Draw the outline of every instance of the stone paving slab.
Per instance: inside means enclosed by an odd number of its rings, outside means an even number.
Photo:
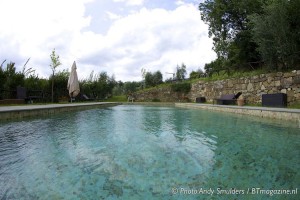
[[[180,107],[188,108],[203,109],[219,111],[224,112],[228,112],[232,113],[250,115],[269,118],[277,119],[286,120],[298,121],[300,124],[300,109],[295,109],[267,107],[262,107],[240,106],[218,105],[205,104],[197,103],[175,103],[175,106]]]
[[[87,103],[79,103],[59,104],[55,104],[35,105],[13,106],[0,106],[0,120],[20,119],[23,118],[34,116],[43,116],[51,114],[53,114],[61,112],[66,112],[74,110],[79,110],[93,108],[107,106],[113,106],[118,105],[121,103],[103,102],[91,102]]]
[[[2,112],[19,111],[29,110],[46,109],[50,109],[59,108],[70,107],[87,106],[99,105],[103,105],[107,104],[108,105],[113,103],[111,102],[91,102],[87,103],[78,103],[60,104],[54,104],[36,105],[32,105],[28,104],[23,106],[0,106],[0,113]],[[114,102],[113,104],[115,104]]]

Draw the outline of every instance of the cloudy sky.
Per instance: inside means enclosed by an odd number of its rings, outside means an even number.
[[[215,54],[212,50],[212,41],[208,36],[208,27],[201,21],[198,5],[202,0],[25,0],[0,0],[0,63],[5,60],[15,62],[18,70],[22,70],[24,63],[30,58],[27,68],[32,67],[40,77],[47,77],[51,74],[50,63],[50,55],[54,47],[62,63],[58,70],[70,69],[74,60],[77,64],[77,71],[80,79],[86,79],[91,72],[98,73],[104,71],[110,75],[114,75],[116,80],[129,81],[138,81],[142,80],[141,71],[142,67],[151,72],[161,71],[165,79],[173,76],[165,72],[176,72],[176,65],[186,64],[188,73],[203,67],[207,63],[215,59]]]

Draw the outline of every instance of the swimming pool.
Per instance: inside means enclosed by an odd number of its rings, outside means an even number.
[[[7,199],[189,199],[264,199],[268,198],[277,199],[299,199],[300,161],[300,130],[297,124],[285,122],[266,120],[259,118],[222,113],[202,110],[180,109],[172,107],[138,106],[123,105],[114,107],[66,113],[45,118],[22,121],[13,121],[0,124],[0,199]],[[289,195],[277,194],[277,190],[283,192],[289,191],[298,193]]]

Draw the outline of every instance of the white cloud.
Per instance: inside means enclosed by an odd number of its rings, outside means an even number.
[[[1,11],[0,14],[1,21],[0,28],[0,32],[1,44],[5,38],[9,38],[9,40],[5,42],[5,45],[17,44],[19,47],[19,55],[25,58],[32,57],[39,65],[39,61],[48,60],[52,49],[55,48],[59,51],[66,53],[69,50],[68,46],[71,42],[70,38],[71,38],[83,28],[89,25],[90,17],[84,17],[84,4],[89,1],[83,0],[79,1],[63,0],[42,1],[38,0],[28,0],[24,1],[20,0],[5,0],[0,2]]]
[[[119,19],[114,22],[107,33],[104,37],[105,42],[103,42],[99,51],[87,60],[94,61],[105,69],[113,68],[116,77],[122,76],[123,80],[137,80],[141,79],[140,68],[145,68],[149,71],[153,71],[160,70],[163,74],[166,72],[174,72],[177,64],[186,63],[189,72],[203,66],[206,62],[210,62],[215,56],[211,50],[212,46],[212,42],[207,38],[207,27],[200,19],[199,11],[193,5],[183,5],[173,11],[169,11],[162,9],[152,9],[143,8],[138,12]],[[103,63],[100,59],[105,58]]]
[[[191,4],[182,4],[174,10],[168,10],[159,8],[150,9],[146,6],[130,14],[125,15],[105,8],[100,7],[98,12],[111,19],[106,22],[110,23],[107,32],[99,33],[93,32],[90,23],[93,18],[99,17],[94,14],[90,16],[85,9],[87,0],[79,0],[75,1],[69,0],[0,0],[1,10],[0,15],[0,62],[5,59],[17,62],[21,67],[30,56],[29,66],[35,68],[40,76],[48,77],[51,73],[50,66],[50,53],[54,47],[64,66],[58,69],[69,68],[76,59],[80,79],[85,78],[93,71],[97,72],[106,71],[110,75],[115,74],[116,79],[124,81],[141,80],[140,68],[145,68],[149,71],[159,70],[166,76],[165,72],[174,72],[177,64],[186,63],[188,71],[195,70],[214,59],[215,55],[212,50],[212,42],[207,35],[207,27],[200,19],[200,14],[196,6]],[[115,1],[123,1],[128,4],[141,4],[145,1],[134,1],[114,0]],[[10,13],[13,9],[15,14]]]
[[[107,11],[106,12],[106,13],[109,19],[114,20],[122,18],[121,17],[121,15],[118,15],[114,13]]]
[[[115,2],[123,2],[127,4],[128,5],[134,6],[135,5],[142,5],[144,2],[144,0],[112,0]]]
[[[178,5],[184,5],[185,4],[184,1],[180,0],[177,0],[175,4]]]

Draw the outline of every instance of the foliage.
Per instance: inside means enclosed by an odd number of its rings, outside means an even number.
[[[156,98],[152,99],[152,102],[161,102],[161,100]]]
[[[300,24],[299,20],[300,16],[299,12],[300,6],[300,1],[275,0],[263,7],[264,13],[262,14],[255,14],[250,17],[253,27],[254,36],[253,40],[258,44],[258,50],[262,56],[264,61],[270,69],[277,70],[285,70],[292,69],[298,66],[299,68],[300,54]]]
[[[81,85],[81,89],[82,93],[87,95],[93,98],[100,99],[104,99],[111,96],[113,91],[114,86],[116,85],[116,80],[115,82],[114,76],[110,77],[108,76],[106,72],[102,72],[98,74],[94,75],[93,76],[93,72],[92,72],[89,79],[85,81],[82,81]]]
[[[224,61],[225,62],[223,58],[217,58],[217,59],[211,62],[212,63],[205,64],[204,68],[206,72],[207,76],[211,77],[213,74],[217,73],[219,76],[220,71],[223,71],[224,70],[223,65]]]
[[[177,92],[179,92],[187,94],[191,89],[191,84],[188,82],[182,82],[180,83],[175,83],[171,85],[171,87],[172,91]]]
[[[125,95],[121,95],[119,96],[113,96],[109,98],[106,100],[104,101],[111,102],[127,102],[127,96]]]
[[[29,62],[30,58],[26,61],[26,62],[23,67],[22,74],[26,77],[27,77],[35,73],[35,70],[34,69],[30,67],[31,68],[26,68],[27,63]]]
[[[186,71],[186,66],[183,62],[180,67],[177,65],[176,72],[176,79],[180,81],[184,80],[185,79]]]
[[[26,77],[25,80],[24,86],[28,89],[26,90],[40,90],[44,91],[44,94],[46,91],[50,91],[50,87],[51,83],[49,83],[49,80],[40,78],[37,75],[33,74],[32,74],[28,76],[30,77]],[[47,97],[49,97],[49,93],[47,93]]]
[[[57,72],[54,77],[52,75],[49,80],[52,83],[54,78],[55,86],[54,91],[53,96],[54,94],[53,98],[54,102],[59,102],[57,101],[61,98],[69,98],[69,93],[67,89],[67,85],[70,74],[71,73],[66,70],[62,70],[62,71]]]
[[[56,68],[62,64],[60,61],[59,55],[56,55],[55,49],[53,49],[51,54],[50,57],[51,61],[50,66],[52,70],[53,74],[55,74]]]
[[[19,86],[23,86],[25,78],[23,74],[19,72],[16,72],[15,63],[12,62],[8,63],[7,62],[6,68],[3,68],[3,66],[4,62],[3,62],[0,68],[0,89],[3,90],[16,90],[16,87]]]
[[[61,65],[61,63],[59,59],[59,55],[56,55],[55,49],[54,48],[50,56],[51,61],[50,66],[52,70],[52,82],[51,97],[52,102],[54,102],[54,80],[56,79],[54,79],[56,68]]]
[[[125,82],[124,84],[124,88],[123,92],[125,92],[122,94],[127,94],[125,95],[130,94],[136,92],[140,87],[141,89],[142,84],[140,82],[136,82],[135,81],[131,82]]]
[[[202,69],[198,69],[197,71],[192,71],[189,76],[189,79],[197,79],[203,77],[205,77],[205,74]]]
[[[289,105],[288,108],[296,109],[300,109],[300,103],[296,103]]]
[[[159,71],[154,72],[156,73],[147,72],[145,75],[145,82],[146,88],[153,87],[162,83],[163,82],[162,78],[163,79],[162,73]]]
[[[217,54],[218,59],[217,63],[213,63],[209,68],[217,67],[217,69],[212,70],[209,72],[216,71],[227,70],[229,74],[229,68],[238,70],[243,69],[248,70],[258,66],[251,66],[251,63],[255,62],[260,59],[258,52],[256,50],[257,45],[253,42],[252,37],[251,27],[249,24],[248,15],[254,13],[260,13],[262,9],[261,6],[262,2],[259,0],[234,0],[230,1],[216,0],[207,0],[204,2],[199,4],[199,9],[201,12],[201,17],[203,21],[209,25],[209,36],[213,38],[214,49]]]
[[[142,88],[143,83],[141,82],[134,82],[136,81],[131,82],[127,82],[123,83],[122,81],[118,81],[114,86],[113,91],[112,89],[112,94],[117,96],[124,95],[129,95],[136,92],[137,91]]]
[[[202,20],[209,25],[209,36],[213,38],[214,50],[217,54],[217,59],[206,65],[205,69],[208,76],[224,71],[229,74],[234,73],[234,71],[251,71],[261,68],[265,68],[269,70],[276,70],[278,71],[299,68],[300,53],[299,49],[300,43],[300,25],[299,18],[300,0],[268,0],[264,1],[260,0],[233,0],[229,1],[219,0],[206,0],[199,4],[199,8]]]

